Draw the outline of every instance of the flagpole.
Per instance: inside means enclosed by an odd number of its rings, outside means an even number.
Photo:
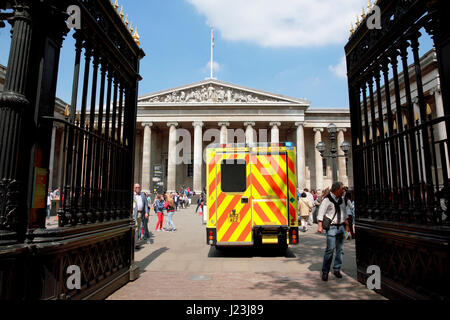
[[[213,61],[214,53],[213,51],[214,47],[213,49],[214,43],[213,45],[214,37],[214,30],[215,29],[211,28],[211,56],[210,73],[210,78],[213,79],[213,65],[214,59]]]

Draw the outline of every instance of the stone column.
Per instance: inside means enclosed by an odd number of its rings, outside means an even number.
[[[322,141],[321,133],[325,130],[322,128],[314,128],[313,130],[315,134],[314,145],[315,152],[316,182],[316,189],[319,190],[323,190],[323,160],[320,153],[316,148],[317,144]]]
[[[142,126],[144,128],[143,147],[143,151],[142,174],[142,191],[150,193],[151,189],[151,151],[152,144],[151,143],[152,133],[152,129],[153,123],[143,123]]]
[[[297,159],[298,181],[298,188],[302,189],[306,188],[306,158],[305,151],[304,128],[304,123],[302,122],[298,122],[294,124],[297,126],[296,142],[297,140]]]
[[[61,192],[63,191],[63,187],[61,184],[62,177],[63,173],[64,165],[65,165],[63,161],[64,155],[64,150],[65,144],[64,146],[65,141],[64,130],[61,130],[60,137],[61,135],[59,152],[58,161],[58,166],[57,183],[57,187],[61,188]]]
[[[346,169],[346,159],[344,156],[345,155],[340,146],[344,143],[345,139],[344,133],[348,130],[344,128],[338,128],[337,143],[338,155],[343,157],[338,157],[338,171],[339,173],[338,177],[339,181],[343,183],[347,186],[348,184],[348,175]]]
[[[203,190],[202,185],[202,176],[203,154],[203,135],[202,128],[205,124],[202,122],[193,122],[194,130],[194,155],[193,176],[194,174],[193,181],[193,188],[196,194],[200,194]]]
[[[55,149],[56,131],[57,127],[56,124],[54,124],[52,129],[51,146],[50,152],[49,169],[49,189],[53,191],[53,177],[54,169]]]
[[[436,112],[436,117],[439,118],[444,117],[445,115],[442,98],[440,86],[438,85],[432,92],[435,98]],[[447,139],[447,135],[446,126],[445,122],[442,122],[438,124],[438,130],[437,134],[439,141],[445,140]],[[446,143],[445,145],[445,148],[446,158],[448,162],[449,156],[448,147]],[[450,167],[449,163],[447,162],[446,166],[448,170]],[[441,161],[439,156],[437,162],[440,163]],[[445,164],[441,164],[442,168]]]
[[[271,143],[278,143],[280,142],[279,135],[279,128],[281,125],[281,123],[279,122],[272,122],[270,123],[271,131]]]
[[[178,123],[174,122],[171,122],[166,125],[170,128],[169,131],[169,137],[168,160],[168,167],[167,190],[169,192],[175,192],[176,188],[176,171],[177,161],[176,157],[177,157],[176,151],[177,137],[177,131]]]
[[[436,87],[432,92],[435,98],[436,110],[436,117],[438,118],[446,116],[444,110],[443,106],[443,102],[441,94],[441,91],[439,87]],[[443,122],[438,125],[438,138],[441,140],[445,140],[447,137],[446,129],[445,127],[445,123]]]
[[[254,143],[255,141],[255,132],[253,128],[256,125],[255,122],[245,122],[244,125],[246,128],[246,143],[249,144]]]
[[[228,122],[221,122],[218,124],[221,129],[220,134],[220,144],[227,144],[228,142],[228,128],[230,125],[230,123]]]

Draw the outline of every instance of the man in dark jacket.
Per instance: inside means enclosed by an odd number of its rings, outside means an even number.
[[[141,231],[141,221],[144,228],[144,240],[149,242],[150,235],[148,229],[149,215],[149,211],[148,202],[145,194],[141,192],[141,187],[138,183],[134,187],[134,218],[137,223],[137,240],[139,240]]]
[[[204,199],[203,192],[198,199],[197,202],[197,207],[195,213],[197,213],[200,206],[203,212]]]

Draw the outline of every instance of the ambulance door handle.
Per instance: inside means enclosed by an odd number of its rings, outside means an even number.
[[[249,202],[249,198],[245,197],[242,197],[241,202],[243,204],[248,204]]]

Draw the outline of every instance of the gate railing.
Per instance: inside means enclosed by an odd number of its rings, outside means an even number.
[[[381,13],[381,29],[369,29],[365,19],[351,36],[346,48],[353,145],[355,188],[355,210],[358,242],[357,247],[358,279],[365,284],[367,266],[377,265],[382,269],[383,283],[381,292],[390,297],[448,298],[449,275],[444,271],[450,260],[447,244],[450,238],[448,211],[448,202],[450,198],[448,144],[450,133],[450,50],[450,25],[446,16],[449,11],[449,2],[444,0],[378,0],[377,4]],[[442,97],[442,104],[433,109],[429,102],[432,94],[425,85],[425,72],[421,59],[421,51],[429,36],[433,44],[438,66],[435,71],[438,75],[435,89]]]
[[[12,25],[12,41],[4,89],[0,96],[0,299],[66,299],[103,298],[129,281],[136,279],[139,273],[134,263],[134,240],[135,224],[132,218],[135,134],[140,61],[145,55],[139,44],[138,37],[109,0],[2,0],[0,4],[0,28],[4,27],[6,21]],[[73,69],[72,97],[64,121],[53,118],[61,48],[68,33],[68,7],[73,8],[80,27],[73,32],[75,59]],[[46,209],[48,184],[44,176],[49,170],[52,129],[55,122],[63,126],[62,178],[59,182],[61,189],[61,208],[58,214],[60,228],[46,229]],[[73,290],[66,285],[69,268],[75,265],[81,269],[81,290]]]
[[[384,30],[369,30],[363,28],[353,36],[358,37],[362,31],[368,32],[360,39],[351,39],[347,49],[354,143],[355,169],[356,184],[355,189],[361,190],[356,196],[356,204],[361,217],[367,217],[424,224],[441,225],[447,212],[443,212],[436,194],[443,189],[449,195],[450,188],[445,188],[448,180],[448,165],[447,139],[436,140],[436,133],[440,126],[445,126],[448,134],[450,126],[450,116],[437,117],[426,103],[419,52],[422,34],[426,30],[434,37],[434,12],[426,12],[426,1],[379,1],[384,10]],[[414,77],[418,88],[414,97],[410,77]],[[413,75],[409,74],[409,60],[414,61],[415,71]],[[400,86],[404,86],[406,106],[402,103]],[[403,69],[403,84],[399,78],[399,66]],[[438,157],[443,169],[438,172],[437,166]],[[417,99],[418,111],[415,105],[413,98]],[[390,87],[392,74],[394,86]],[[382,84],[384,84],[384,96],[382,96]],[[393,89],[395,98],[390,98]]]
[[[131,156],[127,144],[119,136],[120,142],[114,141],[104,133],[100,133],[97,128],[91,128],[87,126],[83,129],[78,121],[73,124],[66,121],[49,117],[42,119],[63,125],[63,159],[62,178],[58,183],[61,191],[60,204],[60,209],[58,213],[58,222],[60,227],[83,225],[116,220],[128,219],[132,216],[129,206],[129,179],[126,179],[126,170],[116,170],[123,167]]]

